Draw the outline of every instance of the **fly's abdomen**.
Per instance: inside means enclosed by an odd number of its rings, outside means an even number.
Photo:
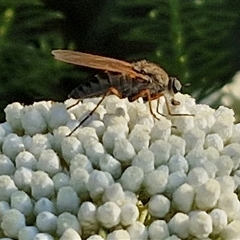
[[[108,78],[107,75],[104,74],[103,76],[97,75],[91,78],[91,79],[75,88],[69,95],[70,98],[79,99],[89,98],[93,97],[97,97],[103,95],[111,86]]]
[[[118,90],[121,94],[123,99],[124,98],[133,96],[137,94],[143,89],[147,87],[147,83],[145,82],[141,82],[136,79],[133,79],[128,76],[122,74],[116,73],[102,73],[104,74],[99,74],[94,77],[84,84],[79,85],[79,86],[72,91],[69,95],[70,98],[81,99],[101,96],[102,95],[106,93],[111,87],[113,87]]]

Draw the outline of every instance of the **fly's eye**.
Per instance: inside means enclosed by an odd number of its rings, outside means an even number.
[[[172,90],[174,94],[180,91],[182,87],[181,83],[180,82],[177,78],[172,78]]]

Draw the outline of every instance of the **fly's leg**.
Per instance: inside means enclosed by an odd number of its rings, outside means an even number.
[[[160,96],[164,96],[162,95],[164,94],[160,93],[157,95],[153,97],[151,95],[149,89],[145,89],[141,91],[136,95],[131,98],[130,101],[134,101],[140,97],[147,97],[148,102],[149,106],[149,109],[151,114],[155,119],[160,120],[153,111],[152,108],[152,106],[151,101],[160,97]],[[162,115],[161,113],[160,115]]]
[[[81,100],[77,100],[76,103],[73,104],[67,107],[67,110],[77,105],[78,105]]]
[[[102,99],[98,102],[95,108],[80,122],[67,136],[71,136],[87,119],[92,116],[92,115],[100,105],[102,103],[106,96],[111,95],[109,94],[113,94],[119,97],[120,98],[122,98],[122,95],[121,94],[116,88],[112,87],[110,88],[109,88],[107,92],[103,95]],[[72,107],[71,105],[70,107]]]
[[[159,112],[160,96],[158,99],[157,97],[157,103],[156,112],[160,115],[164,117],[168,117],[164,114]]]
[[[159,112],[158,110],[159,102],[159,98],[163,96],[165,98],[166,108],[167,106],[168,115],[173,116],[194,116],[194,114],[190,114],[186,113],[187,114],[181,113],[172,113],[169,106],[168,100],[164,94],[165,93],[159,93],[151,96],[150,91],[147,89],[145,89],[141,91],[136,95],[134,96],[129,100],[134,101],[140,97],[147,97],[147,98],[149,105],[150,112],[153,117],[158,120],[161,120],[155,115],[157,114],[153,113],[151,101],[157,99],[157,108],[156,112],[160,115],[166,117],[166,115]],[[180,105],[180,102],[177,101],[173,99],[172,102],[173,105],[175,106]]]

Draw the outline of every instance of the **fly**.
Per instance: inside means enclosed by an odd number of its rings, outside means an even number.
[[[154,118],[159,119],[153,111],[152,108],[151,101],[157,99],[163,96],[165,99],[168,114],[172,116],[195,116],[191,114],[171,113],[168,101],[165,95],[169,95],[172,97],[171,104],[176,106],[181,103],[174,99],[174,95],[181,90],[182,84],[177,78],[169,76],[161,67],[154,63],[143,60],[131,63],[124,61],[106,57],[68,50],[53,50],[52,53],[56,59],[68,63],[81,66],[97,69],[104,71],[105,76],[104,77],[100,74],[96,75],[94,79],[85,84],[80,85],[72,91],[69,95],[70,98],[81,99],[102,96],[101,99],[93,110],[80,122],[78,126],[71,131],[70,135],[90,117],[103,101],[106,96],[113,94],[119,97],[120,99],[125,98],[132,102],[141,97],[149,103],[150,112]],[[157,111],[161,116],[163,114],[162,114]]]

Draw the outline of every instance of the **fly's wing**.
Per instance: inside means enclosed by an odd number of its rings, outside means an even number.
[[[98,69],[111,72],[115,72],[125,74],[131,77],[132,78],[139,78],[144,81],[147,81],[148,78],[142,74],[134,70],[132,64],[124,61],[106,57],[79,52],[68,50],[53,50],[52,53],[54,55],[55,59],[68,63],[72,64],[91,68]]]

